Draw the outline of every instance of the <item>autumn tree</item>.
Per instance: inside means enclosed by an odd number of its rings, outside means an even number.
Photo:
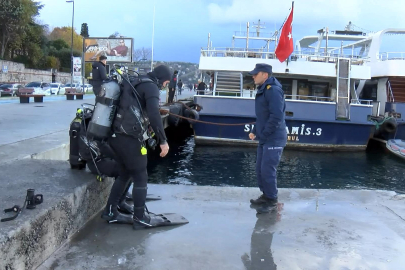
[[[69,49],[71,46],[72,41],[71,43],[72,28],[70,27],[57,27],[53,29],[54,30],[50,33],[49,38],[51,40],[55,40],[60,39],[64,40],[68,45],[69,43]],[[73,50],[80,52],[82,51],[83,41],[82,37],[74,31],[73,34]]]

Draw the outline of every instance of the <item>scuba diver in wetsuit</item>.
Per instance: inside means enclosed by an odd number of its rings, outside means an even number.
[[[169,150],[159,110],[159,89],[158,85],[165,87],[170,80],[171,74],[168,67],[161,65],[156,68],[145,76],[129,82],[124,79],[119,104],[119,108],[112,126],[114,134],[109,139],[109,144],[116,155],[116,160],[119,166],[119,176],[113,184],[106,208],[103,212],[101,217],[111,223],[126,223],[133,224],[133,229],[161,226],[167,222],[162,217],[145,212],[145,204],[147,192],[147,165],[146,142],[150,139],[145,135],[150,126],[155,134],[161,149],[160,157],[166,156]],[[120,201],[125,194],[127,188],[132,180],[133,185],[132,196],[134,204],[134,209],[133,216],[122,214],[118,211]]]

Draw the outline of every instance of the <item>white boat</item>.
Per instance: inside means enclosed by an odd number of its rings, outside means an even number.
[[[395,94],[389,86],[389,79],[403,75],[405,87],[405,58],[392,58],[393,53],[380,53],[380,45],[383,34],[405,33],[405,29],[387,29],[374,34],[368,34],[352,30],[350,24],[342,31],[330,31],[326,28],[319,30],[317,36],[307,36],[295,43],[295,51],[286,62],[280,63],[272,49],[277,43],[277,33],[267,34],[261,33],[260,20],[255,32],[249,32],[249,23],[245,33],[238,33],[233,36],[231,48],[213,48],[209,36],[208,47],[201,50],[199,68],[204,74],[209,76],[212,87],[212,95],[196,95],[194,101],[204,108],[200,113],[200,120],[218,123],[218,125],[199,123],[193,124],[196,143],[250,143],[248,136],[253,124],[247,124],[241,127],[229,125],[233,124],[254,122],[254,92],[246,89],[254,89],[252,77],[248,73],[258,63],[267,63],[273,66],[273,75],[282,83],[286,101],[286,117],[288,140],[288,146],[294,147],[348,150],[365,149],[370,138],[374,136],[376,127],[384,127],[376,122],[389,116],[404,124],[405,103],[390,100]],[[405,137],[405,130],[391,130],[389,136],[396,134],[398,138]],[[263,46],[254,49],[252,45],[253,41],[263,41]],[[244,48],[236,47],[236,41],[242,39],[246,44]],[[387,107],[390,113],[385,113]]]
[[[386,147],[389,151],[395,155],[404,159],[405,159],[405,141],[403,140],[395,139],[391,139],[386,142]]]

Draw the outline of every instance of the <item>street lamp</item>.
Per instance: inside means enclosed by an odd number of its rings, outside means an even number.
[[[73,3],[72,21],[72,26],[71,43],[71,89],[73,86],[73,40],[74,24],[74,0],[66,0],[67,3]]]

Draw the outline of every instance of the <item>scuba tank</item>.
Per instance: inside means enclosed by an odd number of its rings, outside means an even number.
[[[111,126],[114,120],[115,115],[119,101],[121,93],[120,89],[120,85],[115,81],[111,81],[103,84],[99,94],[96,98],[96,106],[91,120],[88,127],[88,134],[96,139],[102,140],[108,138],[111,134]]]

